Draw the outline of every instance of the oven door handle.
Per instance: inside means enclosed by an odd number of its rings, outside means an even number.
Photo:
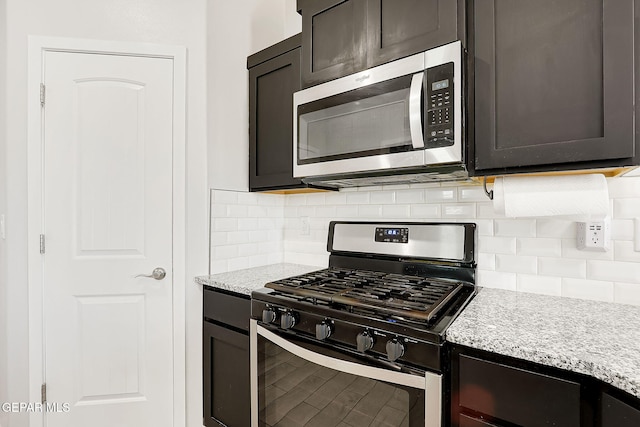
[[[409,124],[413,149],[421,149],[425,147],[424,141],[422,119],[422,100],[424,72],[413,74],[409,94]]]

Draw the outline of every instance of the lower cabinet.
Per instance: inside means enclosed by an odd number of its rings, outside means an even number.
[[[250,298],[243,296],[204,288],[203,354],[203,385],[204,425],[208,427],[218,426],[241,427],[250,426],[250,383],[249,340]]]
[[[502,427],[525,426],[601,427],[623,427],[640,426],[640,400],[591,377],[491,353],[454,345],[451,355],[450,391],[451,425],[455,427]]]
[[[602,427],[636,427],[640,426],[640,409],[632,406],[613,396],[606,392],[603,392],[601,401]]]

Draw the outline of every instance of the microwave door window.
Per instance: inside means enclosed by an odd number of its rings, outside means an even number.
[[[409,86],[398,90],[366,96],[362,98],[300,114],[299,119],[298,159],[301,164],[344,159],[412,150],[409,117]]]

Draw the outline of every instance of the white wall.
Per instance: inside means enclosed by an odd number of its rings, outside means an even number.
[[[55,36],[180,45],[188,48],[187,162],[187,291],[187,382],[188,426],[200,425],[201,419],[201,292],[192,282],[192,277],[207,273],[207,217],[206,142],[206,8],[207,0],[57,0],[3,0],[7,6],[7,26],[0,26],[7,33],[7,55],[0,54],[8,63],[7,74],[6,100],[11,107],[6,110],[7,138],[0,141],[6,150],[6,175],[1,183],[7,186],[7,298],[9,369],[7,381],[10,401],[28,401],[28,327],[26,191],[27,187],[27,95],[27,35]],[[27,416],[11,414],[9,427],[22,427],[27,425]]]
[[[287,0],[246,0],[241,2],[224,0],[210,0],[208,4],[207,20],[208,24],[208,102],[209,144],[209,187],[218,189],[248,191],[248,72],[246,68],[246,60],[248,56],[299,32],[301,27],[301,18],[295,11],[295,1]]]
[[[5,121],[6,109],[6,16],[6,4],[5,0],[0,0],[0,215],[6,214],[6,167],[5,163],[6,157],[5,153],[6,133]],[[6,270],[7,249],[6,242],[0,235],[0,403],[8,400],[7,380],[8,374],[7,367],[7,323],[6,310],[7,298],[6,291],[7,289]],[[4,413],[0,411],[0,427],[4,426],[7,422],[8,414]]]
[[[223,213],[246,212],[250,222],[251,216],[241,207],[250,203],[261,205],[283,203],[283,260],[288,262],[326,267],[328,262],[326,247],[328,224],[332,220],[425,221],[468,221],[478,224],[478,285],[527,292],[640,305],[640,252],[634,251],[633,240],[635,231],[633,219],[640,216],[640,177],[608,179],[613,216],[611,250],[605,253],[580,251],[576,249],[576,222],[560,218],[530,218],[512,219],[496,214],[481,186],[450,183],[366,188],[346,191],[292,195],[279,195],[259,194],[252,200],[227,194],[214,200],[212,244],[213,248],[212,271],[221,272],[249,262],[251,266],[267,263],[261,258],[244,260],[240,250],[243,245],[232,238],[239,230],[240,223],[229,222]],[[301,217],[309,217],[310,234],[302,235]]]

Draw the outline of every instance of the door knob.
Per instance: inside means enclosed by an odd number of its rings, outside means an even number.
[[[163,268],[159,267],[154,269],[150,275],[148,275],[140,274],[133,277],[136,278],[141,277],[152,278],[157,280],[161,280],[166,276],[166,272]]]

